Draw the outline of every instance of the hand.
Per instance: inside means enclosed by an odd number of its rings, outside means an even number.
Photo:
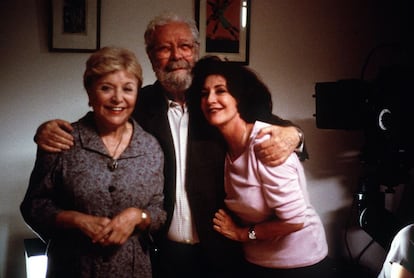
[[[35,141],[41,149],[50,152],[59,152],[70,149],[73,145],[73,137],[70,133],[73,129],[69,122],[62,120],[57,119],[46,122],[39,126],[36,133],[35,137]]]
[[[260,161],[265,164],[269,166],[277,166],[285,162],[288,157],[294,152],[300,142],[298,131],[294,126],[285,127],[272,125],[273,126],[266,127],[260,130],[256,138],[260,138],[267,134],[271,135],[271,138],[259,144],[255,145],[255,152]]]
[[[104,217],[100,217],[89,215],[81,214],[83,215],[79,217],[77,221],[79,229],[90,238],[92,239],[92,240],[104,230],[111,221],[109,218]]]
[[[102,230],[112,221],[108,218],[95,216],[76,211],[70,210],[63,210],[57,214],[55,220],[56,226],[61,228],[68,229],[78,229],[82,232],[87,236],[92,239],[97,235],[102,232]]]
[[[247,241],[248,229],[242,228],[237,226],[232,219],[224,210],[220,209],[219,211],[215,213],[215,216],[213,220],[213,226],[214,230],[215,230],[231,240],[240,241]]]
[[[133,232],[136,226],[141,224],[144,221],[141,216],[142,210],[135,208],[128,208],[123,211],[112,219],[109,224],[96,235],[95,235],[92,242],[98,242],[104,246],[113,245],[121,245],[125,243]]]

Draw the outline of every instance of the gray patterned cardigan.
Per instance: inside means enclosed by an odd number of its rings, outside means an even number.
[[[90,112],[73,125],[75,144],[70,150],[55,154],[46,153],[39,150],[26,195],[21,205],[21,212],[26,222],[48,245],[48,277],[151,277],[151,268],[149,255],[138,229],[134,232],[126,243],[121,246],[104,247],[91,243],[88,237],[76,230],[57,229],[54,224],[55,215],[62,210],[74,210],[92,215],[112,217],[128,207],[144,208],[149,212],[152,221],[149,230],[153,231],[158,230],[165,221],[166,215],[163,209],[163,189],[164,179],[163,172],[164,158],[163,153],[156,139],[145,131],[131,118],[134,130],[130,144],[118,159],[118,168],[112,171],[107,167],[111,159],[94,127],[93,113]]]

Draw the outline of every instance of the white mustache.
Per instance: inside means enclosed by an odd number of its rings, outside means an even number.
[[[178,60],[180,61],[173,61],[168,63],[165,68],[166,71],[172,71],[178,69],[189,69],[191,68],[189,63],[187,61],[183,60]]]

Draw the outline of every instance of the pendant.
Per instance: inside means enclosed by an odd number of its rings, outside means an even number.
[[[111,160],[108,164],[108,169],[109,167],[110,171],[113,171],[118,168],[118,163],[116,159],[111,159]]]

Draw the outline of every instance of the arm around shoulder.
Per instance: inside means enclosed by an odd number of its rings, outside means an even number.
[[[34,140],[42,150],[50,152],[60,152],[64,150],[70,149],[73,145],[73,137],[71,134],[73,128],[69,122],[58,119],[48,121],[40,125],[37,130],[35,135]]]

